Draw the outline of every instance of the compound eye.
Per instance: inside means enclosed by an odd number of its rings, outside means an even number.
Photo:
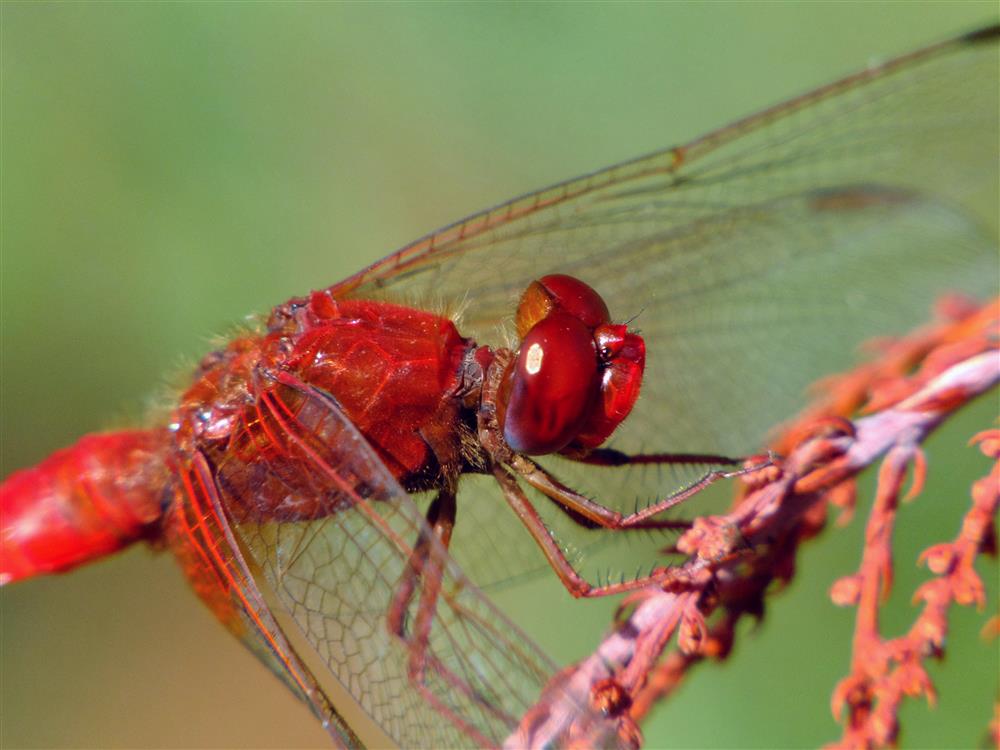
[[[558,308],[581,320],[587,326],[592,329],[610,321],[610,315],[604,299],[591,287],[575,277],[563,274],[553,274],[542,277],[539,282],[552,297]]]
[[[603,299],[593,288],[576,278],[565,274],[551,274],[531,283],[522,295],[517,311],[516,322],[519,336],[523,338],[531,328],[541,320],[556,311],[565,312],[575,317],[592,329],[610,321],[609,311]]]
[[[557,452],[568,445],[578,433],[599,390],[601,379],[592,331],[578,318],[570,314],[556,311],[537,323],[523,339],[515,360],[504,375],[506,381],[501,387],[500,399],[505,401],[497,411],[502,414],[504,437],[511,448],[518,452],[535,455]]]

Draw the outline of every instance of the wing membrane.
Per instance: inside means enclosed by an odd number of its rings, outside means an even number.
[[[868,337],[904,331],[925,318],[933,300],[946,290],[978,295],[995,292],[997,275],[998,54],[996,28],[900,58],[734,124],[697,141],[572,180],[466,219],[401,250],[334,288],[338,294],[463,306],[462,331],[483,343],[501,343],[518,295],[531,280],[550,272],[574,273],[601,292],[615,316],[633,319],[648,343],[646,379],[637,409],[612,439],[619,450],[740,454],[762,448],[766,430],[802,407],[805,388],[819,376],[851,365],[858,345]],[[388,611],[425,519],[328,395],[294,384],[267,383],[236,440],[211,460],[222,500],[242,543],[331,675],[395,743],[421,747],[498,743],[535,697],[553,665],[488,603],[448,558],[426,652],[425,693],[414,690],[408,671],[413,652],[385,626]],[[571,486],[623,511],[683,480],[643,467],[611,471],[550,459],[547,466]],[[496,537],[487,540],[511,562],[505,570],[483,563],[482,542],[467,529],[457,531],[452,547],[475,581],[489,581],[532,568],[539,560]],[[474,489],[493,496],[476,508],[507,519],[486,529],[509,529],[509,514],[492,486]],[[551,526],[569,547],[579,543],[564,518]]]
[[[460,329],[482,343],[505,344],[518,295],[530,281],[550,272],[573,273],[598,289],[617,318],[631,319],[647,341],[646,377],[637,407],[611,440],[611,446],[628,452],[665,451],[742,455],[764,448],[768,430],[804,407],[808,387],[820,377],[852,366],[865,339],[907,331],[926,319],[937,297],[953,290],[977,297],[995,293],[998,275],[997,234],[1000,62],[997,26],[887,62],[750,117],[690,143],[605,169],[522,197],[442,229],[388,257],[334,288],[342,295],[394,298],[462,310]],[[693,479],[694,471],[640,467],[610,471],[550,458],[542,462],[574,488],[627,512]],[[451,548],[477,584],[504,579],[542,564],[530,543],[513,542],[496,489],[478,485],[475,513],[491,517],[478,525],[497,537],[493,545],[505,550],[504,567],[480,565],[482,536],[457,530]],[[567,549],[590,548],[597,533],[575,529],[557,514],[548,519]]]
[[[342,294],[426,299],[464,308],[461,330],[483,342],[497,342],[497,328],[506,325],[521,289],[540,275],[557,271],[576,274],[601,291],[614,315],[634,320],[648,342],[647,376],[637,420],[630,419],[617,436],[621,448],[634,451],[643,440],[662,450],[738,453],[760,448],[764,429],[800,407],[804,388],[822,373],[851,365],[857,345],[868,337],[902,331],[926,317],[935,296],[950,289],[983,295],[995,287],[997,263],[998,59],[996,34],[980,33],[892,61],[745,120],[695,142],[617,166],[526,196],[437,232],[337,286]]]
[[[393,741],[404,747],[450,747],[484,743],[499,744],[534,700],[554,667],[539,649],[482,596],[440,548],[438,552],[445,561],[441,593],[428,638],[421,692],[408,672],[413,648],[391,632],[386,621],[407,563],[425,524],[424,517],[328,394],[286,379],[284,384],[260,384],[255,407],[247,412],[243,428],[216,459],[215,471],[222,499],[237,535],[320,660],[366,715]],[[407,608],[406,620],[416,620],[417,598]]]

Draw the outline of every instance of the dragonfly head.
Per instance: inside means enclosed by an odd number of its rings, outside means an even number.
[[[602,444],[629,414],[639,394],[645,359],[645,346],[642,338],[623,325],[611,323],[606,303],[595,290],[575,277],[551,274],[531,283],[522,296],[515,319],[521,345],[504,372],[497,396],[497,413],[507,444],[517,452],[533,455],[592,448]]]

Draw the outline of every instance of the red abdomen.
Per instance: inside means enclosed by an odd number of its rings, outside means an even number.
[[[165,433],[161,431],[134,430],[85,436],[73,446],[56,452],[36,466],[13,473],[0,487],[0,584],[39,574],[64,571],[116,551],[149,534],[162,515],[161,501],[168,474],[163,463]]]

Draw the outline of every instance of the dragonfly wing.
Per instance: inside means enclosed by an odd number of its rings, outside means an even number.
[[[518,297],[530,281],[553,272],[574,274],[601,292],[615,318],[632,320],[647,344],[646,370],[639,402],[608,444],[626,452],[670,452],[745,455],[765,448],[768,431],[801,410],[816,379],[854,366],[864,340],[908,331],[928,318],[935,299],[952,290],[978,297],[995,294],[998,275],[997,231],[1000,62],[997,26],[884,63],[733,124],[693,142],[571,180],[473,216],[425,237],[336,286],[336,294],[400,299],[458,312],[460,331],[482,343],[505,344],[513,338],[511,319]],[[512,579],[545,563],[497,499],[496,487],[475,487],[479,502],[461,504],[462,513],[486,514],[475,537],[457,531],[451,547],[469,576],[480,585]],[[707,467],[639,466],[610,470],[547,457],[540,461],[572,488],[626,513],[692,481]],[[601,533],[576,527],[537,496],[539,510],[571,558],[584,562],[586,576],[630,574],[670,537],[624,535],[636,549],[624,555],[615,541],[598,557],[593,552]],[[504,551],[502,565],[484,565],[483,545]]]
[[[166,537],[195,589],[227,628],[235,635],[302,700],[309,705],[327,730],[336,748],[362,748],[361,741],[326,696],[276,620],[265,594],[230,527],[212,471],[204,455],[197,453],[178,470],[176,487],[178,502],[172,503],[165,519]]]
[[[518,296],[530,281],[552,271],[575,274],[602,293],[615,317],[632,318],[647,345],[646,373],[640,402],[612,440],[619,449],[740,454],[762,449],[766,430],[797,412],[815,378],[853,365],[859,344],[870,337],[903,332],[925,319],[935,298],[946,291],[993,294],[997,272],[999,32],[994,27],[890,61],[736,123],[689,144],[606,169],[515,200],[431,234],[335,287],[338,294],[419,299],[461,312],[461,330],[483,343],[502,343]],[[601,472],[562,470],[585,481]],[[607,483],[599,479],[580,489],[600,492]]]
[[[344,693],[352,696],[358,710],[390,741],[404,747],[452,747],[486,743],[499,744],[538,695],[555,668],[545,655],[475,588],[440,547],[435,548],[445,563],[441,590],[426,649],[425,693],[415,689],[408,673],[413,648],[391,632],[386,619],[418,537],[428,529],[421,512],[328,394],[284,377],[284,382],[260,382],[252,417],[216,461],[215,471],[223,503],[241,545],[298,628],[312,653],[302,661],[321,665],[313,674],[354,728],[351,711],[340,708]],[[415,621],[418,596],[406,610],[406,622]]]

